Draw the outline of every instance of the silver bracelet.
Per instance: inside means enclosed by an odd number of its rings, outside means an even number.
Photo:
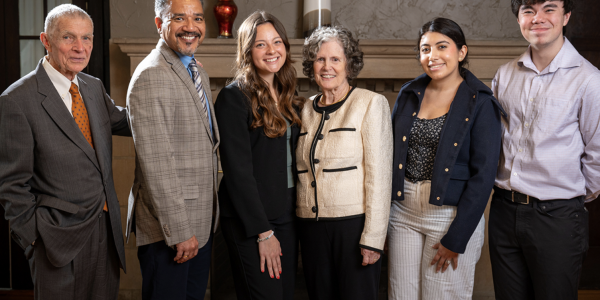
[[[268,236],[262,239],[260,238],[257,239],[257,243],[265,241],[271,238],[274,234],[274,230],[272,230],[271,234]]]

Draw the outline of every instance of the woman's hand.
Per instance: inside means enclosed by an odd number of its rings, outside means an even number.
[[[275,278],[279,279],[282,271],[280,257],[282,255],[281,250],[280,244],[278,240],[274,234],[268,239],[258,243],[260,259],[260,264],[261,272],[264,272],[265,262],[266,262],[268,272],[271,278],[277,277]],[[272,231],[270,230],[265,232],[258,235],[259,238],[261,239],[265,238],[270,235]]]
[[[361,249],[361,254],[363,255],[363,259],[362,266],[366,266],[369,264],[374,264],[378,261],[380,257],[380,253],[379,253],[375,251],[369,250],[362,248]]]
[[[431,262],[431,266],[437,263],[436,270],[436,274],[441,268],[442,273],[446,271],[451,262],[454,270],[458,269],[457,268],[458,260],[458,253],[453,252],[445,247],[440,243],[436,243],[432,248],[438,250],[436,254]]]

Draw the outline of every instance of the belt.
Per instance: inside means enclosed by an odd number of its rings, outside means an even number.
[[[536,201],[540,201],[539,199],[516,191],[511,191],[507,190],[494,186],[494,192],[506,200],[515,203],[522,204],[526,204],[524,205],[530,204]]]

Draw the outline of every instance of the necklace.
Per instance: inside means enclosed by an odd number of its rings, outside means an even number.
[[[322,93],[321,95],[321,99],[319,101],[323,106],[327,106],[335,104],[345,99],[346,99],[347,95],[348,95],[352,88],[350,85],[349,88],[346,94],[340,99],[331,104],[327,105],[323,100],[324,98]]]

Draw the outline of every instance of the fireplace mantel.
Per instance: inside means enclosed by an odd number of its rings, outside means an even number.
[[[365,65],[357,79],[411,79],[423,73],[422,69],[416,60],[414,51],[415,41],[409,40],[361,40],[360,44],[364,54]],[[526,50],[528,45],[526,41],[497,40],[493,41],[477,41],[473,40],[467,42],[469,48],[470,70],[483,81],[489,84],[499,66],[522,54]],[[229,78],[233,77],[232,67],[235,60],[236,44],[236,39],[205,39],[194,56],[200,61],[211,78]],[[155,48],[158,39],[150,38],[121,38],[111,40],[120,47],[121,51],[127,54],[130,58],[130,74],[132,74],[137,66],[150,51]],[[299,78],[307,78],[302,73],[301,64],[303,39],[290,39],[291,50],[297,72]]]

